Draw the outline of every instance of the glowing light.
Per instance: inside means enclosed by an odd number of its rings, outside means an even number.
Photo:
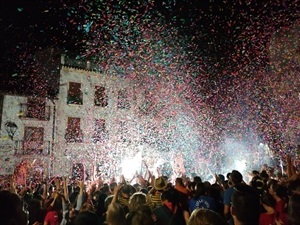
[[[241,160],[235,160],[234,163],[236,170],[241,171],[239,172],[243,173],[245,172],[247,167],[247,163],[245,159]]]
[[[122,174],[124,175],[125,179],[129,179],[133,178],[135,174],[140,172],[141,168],[142,160],[141,153],[140,151],[137,155],[132,158],[125,158],[121,164],[122,170]]]

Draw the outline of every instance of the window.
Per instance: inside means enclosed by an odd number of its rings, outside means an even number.
[[[118,141],[120,142],[124,142],[128,141],[128,130],[127,123],[124,121],[120,121],[119,125],[118,136]]]
[[[26,117],[28,118],[45,119],[45,106],[46,104],[45,99],[32,98],[28,98],[27,101],[27,113]]]
[[[23,146],[24,154],[42,154],[43,152],[43,144],[44,132],[44,128],[42,127],[25,127],[24,135]]]
[[[108,98],[105,91],[105,87],[100,86],[96,86],[95,89],[95,95],[94,100],[95,106],[97,106],[106,107],[108,104]]]
[[[75,163],[77,164],[73,164],[72,171],[72,179],[74,180],[78,180],[83,181],[84,179],[84,165],[81,163]]]
[[[108,133],[106,129],[106,127],[105,120],[103,119],[95,119],[95,126],[94,133],[92,139],[94,143],[99,142],[97,141],[102,142],[103,142],[108,139]]]
[[[130,109],[130,102],[129,104],[128,94],[126,90],[124,88],[123,90],[119,90],[118,93],[118,103],[117,107],[120,109]]]
[[[83,140],[83,134],[81,129],[80,128],[80,118],[68,117],[67,127],[65,137],[66,141],[70,143],[73,142],[82,142]]]
[[[140,107],[139,108],[141,113],[145,115],[149,115],[153,110],[154,104],[154,99],[153,95],[150,91],[146,90],[144,94],[144,99]]]
[[[67,99],[67,104],[76,104],[81,105],[83,104],[83,100],[81,88],[81,83],[71,82],[69,82],[69,87]]]

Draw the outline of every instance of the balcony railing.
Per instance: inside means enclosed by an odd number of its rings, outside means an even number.
[[[74,130],[68,130],[67,128],[66,132],[65,137],[66,142],[69,143],[82,143],[83,141],[83,133],[81,129],[73,131]]]
[[[61,57],[61,61],[62,65],[63,65],[75,68],[87,70],[97,72],[103,72],[103,67],[98,64],[93,63],[89,61],[80,60],[76,59],[72,59],[67,57],[63,55]]]
[[[50,141],[42,141],[44,142],[38,141],[15,141],[15,155],[50,155],[51,150],[51,146]]]
[[[34,105],[26,103],[22,103],[20,104],[20,108],[19,117],[22,118],[31,119],[46,120],[50,120],[50,106],[40,107],[35,107]]]

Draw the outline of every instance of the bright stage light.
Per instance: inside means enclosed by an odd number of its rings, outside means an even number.
[[[238,159],[234,161],[235,167],[236,169],[242,173],[243,173],[245,172],[247,168],[247,164],[245,163],[247,163],[245,159],[241,160],[238,160]]]
[[[124,175],[125,179],[129,179],[133,178],[137,171],[139,173],[141,169],[142,160],[141,153],[138,153],[137,155],[132,158],[125,158],[121,164],[122,170],[122,175]]]

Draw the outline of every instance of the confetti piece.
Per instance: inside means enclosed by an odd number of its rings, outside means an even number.
[[[233,3],[209,1],[208,6],[192,5],[190,1],[162,1],[157,8],[158,1],[146,1],[130,2],[123,0],[115,1],[79,1],[39,10],[45,18],[44,22],[35,21],[26,28],[26,38],[17,43],[8,57],[20,70],[22,74],[29,74],[30,88],[15,81],[19,89],[29,89],[39,96],[47,96],[50,90],[55,93],[54,87],[58,86],[56,76],[59,65],[50,59],[58,53],[51,50],[46,50],[43,46],[58,46],[66,51],[75,52],[75,60],[88,61],[100,66],[102,71],[131,80],[141,93],[147,92],[142,103],[137,110],[141,118],[150,118],[150,122],[146,119],[135,120],[136,126],[128,125],[126,139],[130,140],[138,131],[142,138],[142,143],[146,145],[144,153],[147,160],[151,160],[149,154],[154,149],[159,153],[163,152],[165,158],[176,158],[177,153],[182,152],[184,157],[177,159],[186,162],[188,166],[194,165],[198,171],[202,170],[200,163],[194,163],[195,154],[204,162],[225,172],[226,168],[221,168],[224,160],[228,164],[239,166],[236,162],[245,155],[257,165],[270,158],[262,156],[265,150],[258,148],[260,141],[268,144],[269,148],[279,157],[285,145],[298,143],[299,125],[299,68],[295,50],[300,45],[297,41],[299,24],[295,7],[278,0],[266,3],[247,1],[245,5],[238,1]],[[17,34],[21,26],[10,22],[5,31]],[[17,79],[22,77],[15,72],[11,77]],[[111,155],[106,158],[109,162],[115,156]],[[54,16],[57,20],[49,20],[48,16]],[[17,8],[20,13],[24,8]],[[109,166],[103,166],[109,171]]]

